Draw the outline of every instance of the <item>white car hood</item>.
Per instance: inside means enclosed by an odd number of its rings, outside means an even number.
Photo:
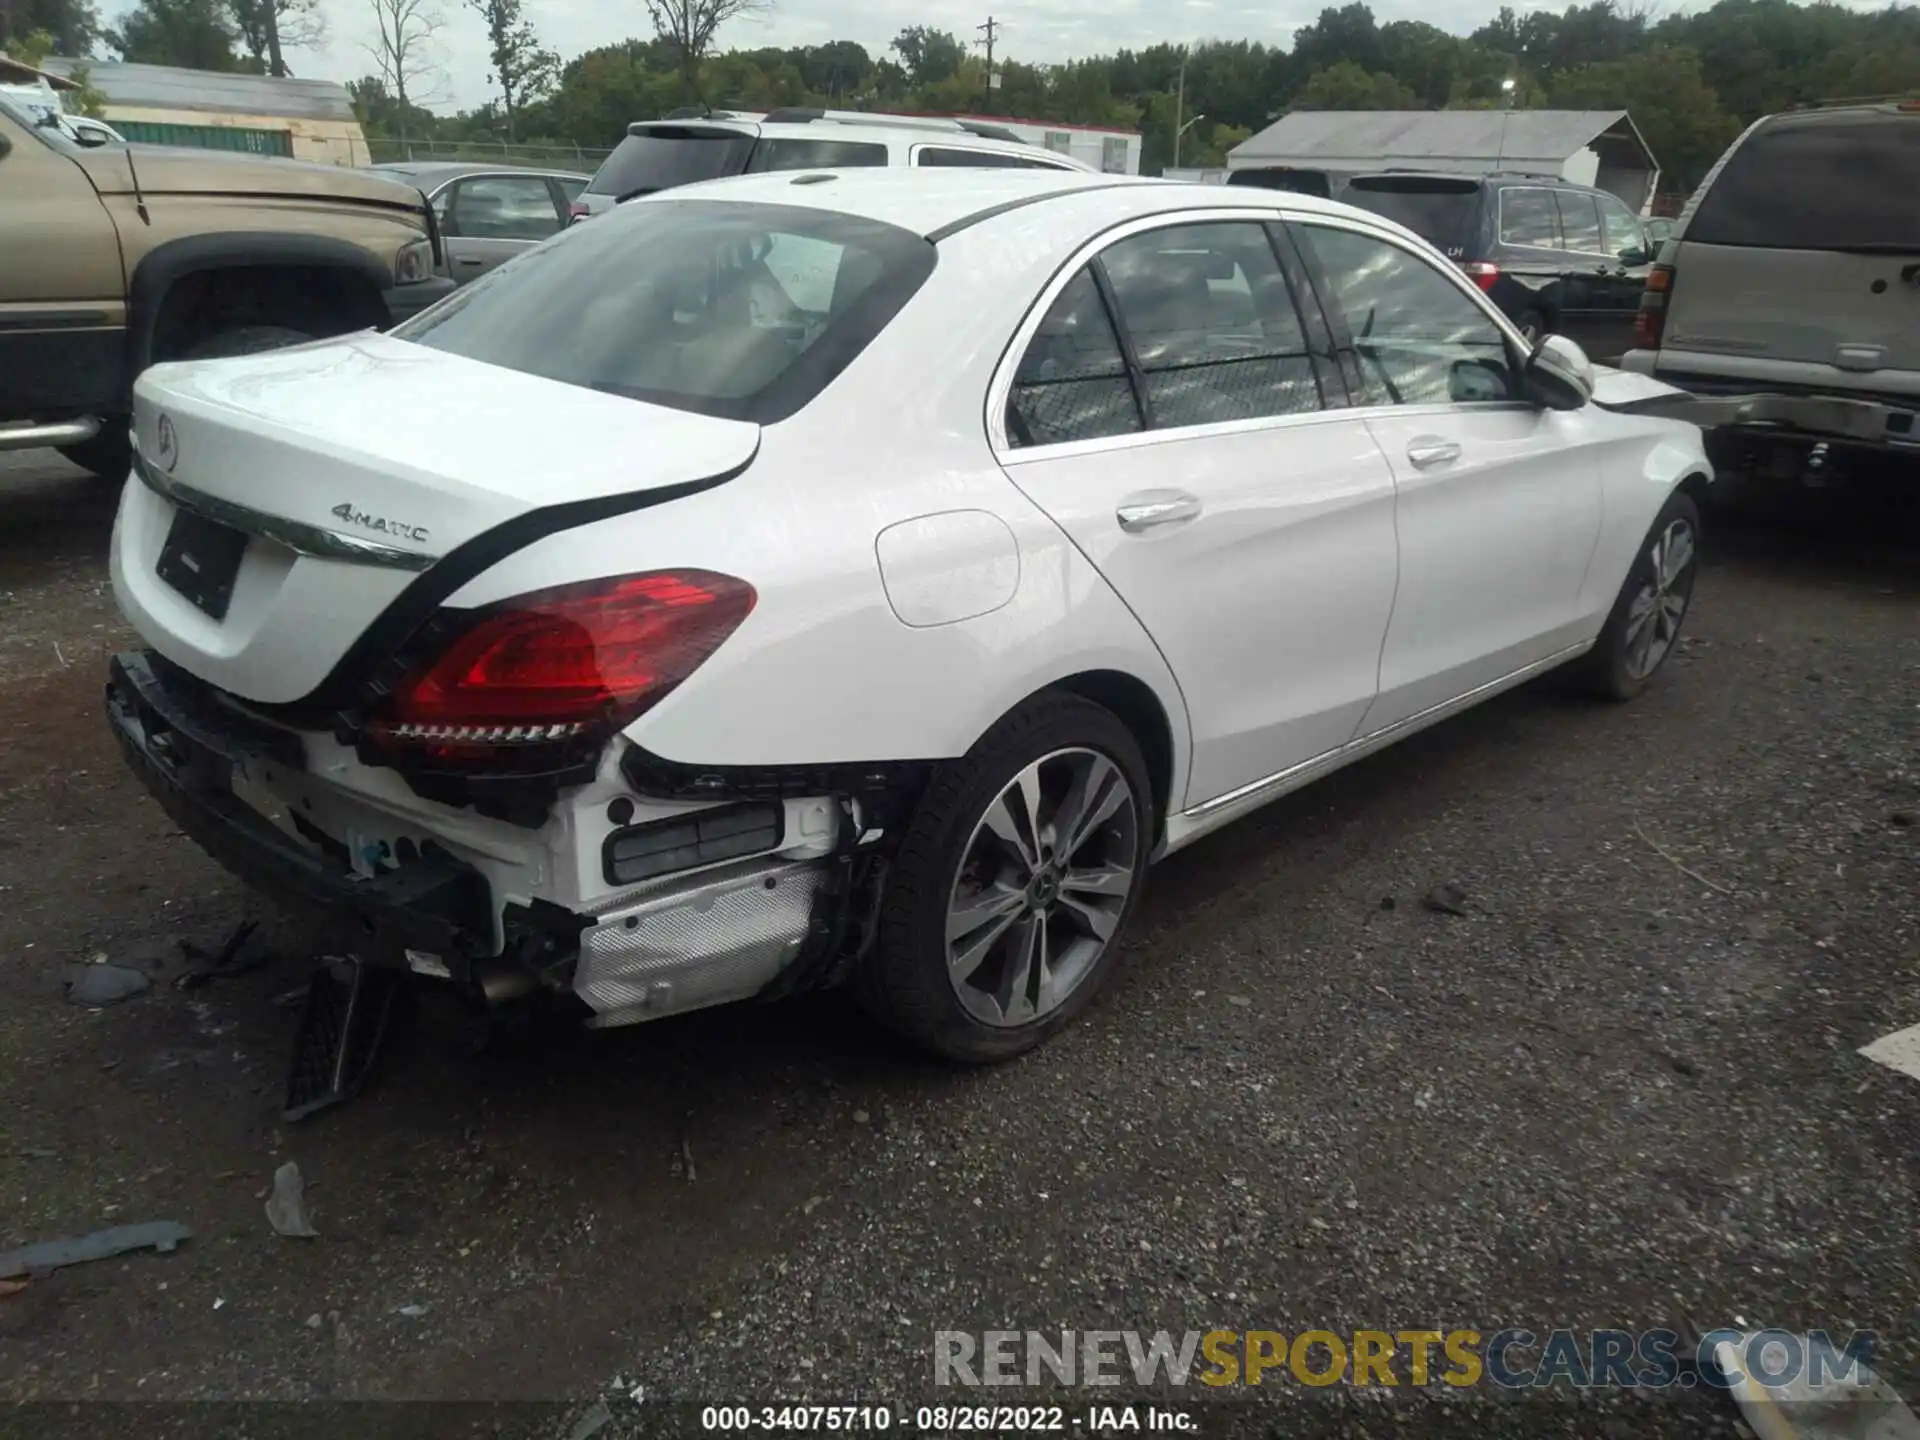
[[[467,541],[532,513],[725,477],[744,468],[758,449],[758,426],[683,412],[508,370],[368,332],[267,354],[151,367],[135,385],[134,439],[154,483],[130,479],[116,525],[112,568],[117,600],[145,641],[185,669],[239,696],[266,703],[294,702],[312,692],[365,630],[406,587]],[[339,559],[284,543],[284,527],[263,523],[247,546],[226,616],[215,619],[157,576],[156,567],[179,506],[200,503],[227,518],[229,505],[376,547],[387,554],[371,563]]]

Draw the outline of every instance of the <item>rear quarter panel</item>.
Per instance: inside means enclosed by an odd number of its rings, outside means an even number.
[[[804,411],[763,431],[759,456],[743,475],[715,490],[548,538],[508,558],[450,598],[450,605],[476,605],[568,580],[678,565],[707,567],[747,579],[759,592],[755,611],[692,677],[627,731],[634,742],[666,760],[740,766],[960,756],[1020,700],[1056,681],[1091,670],[1118,670],[1146,684],[1167,716],[1175,755],[1172,795],[1184,794],[1189,743],[1184,705],[1171,673],[1139,622],[1065,535],[1004,476],[987,446],[984,405],[990,375],[1032,297],[1083,231],[1056,245],[1047,225],[1033,218],[969,230],[943,243],[936,272],[883,334]],[[1006,527],[1017,550],[1017,577],[1005,602],[942,625],[910,610],[906,623],[890,601],[875,548],[881,533],[908,520],[981,511]],[[960,555],[950,585],[932,575],[932,592],[969,598],[985,592]],[[970,520],[954,531],[985,532]]]
[[[1640,546],[1672,492],[1691,475],[1710,481],[1713,473],[1705,452],[1702,432],[1695,426],[1675,421],[1618,414],[1587,407],[1595,412],[1602,485],[1602,520],[1591,563],[1581,591],[1582,606],[1596,634],[1606,621]]]

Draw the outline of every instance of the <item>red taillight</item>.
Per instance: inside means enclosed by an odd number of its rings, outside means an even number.
[[[424,749],[443,761],[525,746],[550,746],[606,732],[643,714],[702,664],[751,612],[757,595],[745,581],[705,571],[675,570],[612,578],[532,593],[480,612],[439,654],[422,662],[399,684],[371,729],[376,739]]]
[[[1460,262],[1460,269],[1484,292],[1490,292],[1499,276],[1499,268],[1496,264],[1481,262]]]
[[[1656,265],[1650,267],[1634,321],[1634,337],[1636,348],[1658,349],[1662,341],[1665,321],[1673,280],[1673,271],[1670,266]]]

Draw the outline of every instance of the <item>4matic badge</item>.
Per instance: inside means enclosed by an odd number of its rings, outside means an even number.
[[[350,502],[343,502],[331,508],[330,513],[349,524],[371,531],[404,539],[417,543],[425,543],[430,535],[427,527],[409,524],[391,518],[373,515],[361,510]]]

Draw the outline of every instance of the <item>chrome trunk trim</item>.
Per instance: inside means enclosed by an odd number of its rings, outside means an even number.
[[[440,558],[264,512],[199,490],[160,472],[135,448],[133,454],[133,471],[150,490],[175,505],[251,536],[270,540],[305,556],[416,572],[430,569]]]

